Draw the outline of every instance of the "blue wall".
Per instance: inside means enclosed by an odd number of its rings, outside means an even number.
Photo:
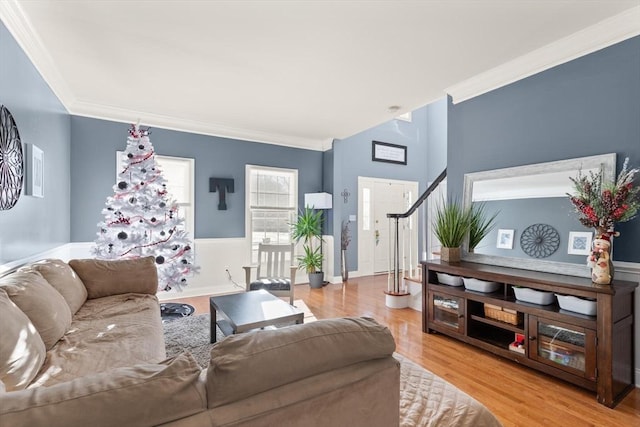
[[[625,157],[630,157],[632,166],[640,166],[640,37],[636,37],[456,105],[449,103],[448,118],[448,192],[454,195],[462,195],[464,173],[615,152],[617,153],[619,171]],[[618,225],[621,236],[615,240],[614,259],[618,261],[640,262],[640,219]]]
[[[322,177],[322,152],[300,149],[152,128],[150,138],[156,152],[161,155],[195,158],[195,238],[218,238],[245,237],[245,168],[246,164],[298,169],[299,206],[303,206],[305,192],[318,192]],[[112,187],[115,181],[115,167],[116,151],[125,149],[129,125],[122,123],[72,116],[71,121],[71,161],[73,168],[71,175],[71,197],[72,201],[71,220],[73,225],[71,241],[94,241],[98,223],[103,218],[101,212],[105,205],[106,197],[113,194]],[[209,177],[234,178],[235,193],[227,193],[227,211],[217,210],[219,194],[209,192]]]
[[[339,242],[341,221],[357,213],[357,175],[419,181],[421,191],[447,166],[450,193],[461,195],[463,173],[612,152],[618,153],[618,170],[625,156],[631,157],[633,166],[640,165],[640,36],[631,39],[456,105],[444,100],[414,111],[412,123],[394,120],[334,143],[333,149],[323,153],[152,128],[152,141],[159,154],[196,158],[196,238],[244,236],[244,177],[246,163],[299,169],[299,203],[302,207],[304,193],[324,190],[334,194],[335,208],[329,211],[327,231]],[[125,148],[128,125],[120,123],[70,116],[2,23],[0,23],[0,102],[8,107],[17,121],[23,142],[36,144],[45,152],[45,197],[41,199],[23,195],[13,209],[0,212],[0,264],[29,256],[71,241],[93,241],[106,197],[112,193],[116,151]],[[639,263],[640,219],[618,225],[622,236],[615,241],[614,259]],[[408,166],[371,162],[371,140],[377,140],[408,145]],[[208,193],[208,180],[210,176],[234,177],[237,192],[228,195],[229,211],[217,211],[217,194]],[[349,265],[357,269],[357,238],[354,234],[349,251]],[[346,205],[340,194],[346,188],[352,193]],[[336,243],[335,271],[339,271],[339,247]]]
[[[12,114],[18,127],[22,142],[37,145],[44,153],[44,198],[22,195],[12,210],[0,211],[0,264],[30,256],[64,244],[69,242],[70,230],[69,214],[70,208],[70,162],[69,158],[70,140],[70,122],[68,113],[62,105],[3,24],[0,21],[0,103],[6,106]]]
[[[334,207],[332,214],[334,237],[334,271],[340,272],[340,233],[342,221],[347,221],[350,215],[358,215],[358,176],[413,181],[419,182],[419,195],[426,189],[428,181],[433,180],[446,166],[446,99],[415,110],[412,114],[412,122],[392,120],[343,140],[334,141],[333,156],[333,183]],[[402,165],[372,161],[371,157],[372,144],[373,140],[407,146],[407,165]],[[357,227],[352,224],[350,228],[352,238],[347,253],[349,270],[357,270],[358,239]],[[348,203],[344,203],[344,198],[340,195],[346,188],[350,194]]]

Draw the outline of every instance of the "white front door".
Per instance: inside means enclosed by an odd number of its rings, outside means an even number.
[[[359,225],[358,234],[358,271],[360,275],[369,275],[388,272],[390,263],[391,249],[390,239],[393,235],[392,230],[395,224],[386,217],[387,213],[405,213],[418,196],[418,182],[359,177],[358,182]],[[418,228],[413,226],[414,237],[413,241],[417,242],[417,236]],[[417,254],[417,244],[412,253]]]

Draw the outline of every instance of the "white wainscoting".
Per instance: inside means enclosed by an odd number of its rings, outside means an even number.
[[[245,291],[245,273],[242,267],[249,264],[249,254],[248,243],[245,238],[231,238],[211,239],[195,239],[194,243],[195,259],[195,265],[200,267],[199,273],[188,279],[189,283],[182,292],[175,290],[158,293],[158,297],[161,301],[183,297],[189,297],[205,295],[219,295]],[[76,242],[66,244],[44,252],[6,264],[0,265],[0,275],[27,263],[47,258],[57,258],[66,261],[76,258],[91,258],[91,248],[94,242]],[[325,277],[333,283],[333,236],[324,236],[323,251],[325,258]],[[296,284],[308,283],[308,278],[305,271],[299,269],[296,278]],[[302,253],[301,245],[297,245],[295,253]],[[231,281],[226,272],[227,267],[231,276]],[[342,282],[338,276],[337,284]]]

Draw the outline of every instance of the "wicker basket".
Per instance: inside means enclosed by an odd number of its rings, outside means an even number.
[[[522,313],[515,310],[505,309],[499,306],[488,304],[484,304],[484,309],[485,317],[489,318],[514,325],[518,325],[522,323],[524,318]]]

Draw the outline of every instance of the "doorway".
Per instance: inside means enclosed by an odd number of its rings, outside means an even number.
[[[418,183],[413,181],[405,181],[380,178],[358,177],[358,227],[358,275],[370,275],[388,272],[390,263],[390,239],[392,235],[391,224],[386,213],[405,213],[418,197]],[[411,231],[414,235],[412,241],[418,242],[418,227],[414,226]],[[417,243],[412,253],[417,254]]]

